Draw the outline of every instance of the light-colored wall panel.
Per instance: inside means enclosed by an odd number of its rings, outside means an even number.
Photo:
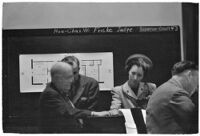
[[[57,28],[82,27],[87,27],[110,26],[132,26],[170,25],[181,25],[181,3],[4,3],[3,8],[3,29],[20,29]]]

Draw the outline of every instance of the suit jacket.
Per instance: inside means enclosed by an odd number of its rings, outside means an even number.
[[[156,85],[152,83],[146,83],[140,82],[137,96],[134,92],[133,92],[131,88],[129,87],[128,82],[127,82],[122,85],[123,86],[118,86],[113,89],[111,93],[112,93],[112,100],[110,109],[112,110],[113,109],[128,108],[126,109],[135,108],[137,107],[145,109],[148,101],[149,96],[151,95],[156,88]]]
[[[194,105],[191,100],[187,91],[185,91],[178,81],[172,78],[167,82],[162,85],[154,92],[149,101],[147,108],[147,113],[146,117],[147,129],[148,133],[158,133],[156,134],[165,133],[171,134],[186,133],[190,133],[191,125],[190,121],[191,117],[194,107]]]
[[[48,84],[44,91],[41,93],[40,100],[40,128],[42,132],[46,132],[50,133],[51,132],[56,133],[69,132],[67,133],[76,132],[81,132],[81,125],[79,121],[78,122],[78,118],[82,118],[87,117],[91,115],[91,111],[85,110],[81,110],[76,108],[65,94],[61,93],[51,82],[50,84]]]
[[[193,116],[192,120],[191,118],[192,126],[191,133],[198,133],[199,127],[199,123],[198,125],[199,119],[199,115],[198,117],[199,113],[199,109],[198,111],[199,105],[199,90],[195,91],[194,93],[191,97],[193,104],[194,102],[195,107],[194,110],[192,118]]]
[[[80,109],[97,110],[98,108],[99,89],[99,87],[98,82],[94,79],[90,77],[87,77],[83,75],[80,75],[79,78],[78,82],[75,83],[77,84],[73,84],[72,89],[73,94],[71,94],[70,98],[75,106],[76,107]]]

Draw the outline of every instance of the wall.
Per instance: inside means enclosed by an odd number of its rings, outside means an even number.
[[[28,29],[51,28],[91,27],[116,26],[158,26],[175,25],[179,25],[180,27],[181,45],[183,40],[182,31],[182,12],[181,3],[3,3],[3,29]],[[183,47],[181,46],[181,51],[182,61],[184,58],[183,52]]]
[[[181,11],[181,3],[123,3],[125,4],[119,3],[103,3],[99,4],[95,3],[91,4],[87,3],[82,4],[66,3],[4,3],[3,8],[3,29],[18,29],[51,28],[58,28],[81,27],[114,26],[136,26],[169,25],[178,25],[182,26]]]
[[[198,64],[199,60],[198,62],[199,50],[198,51],[199,43],[199,7],[198,3],[194,4],[195,3],[183,3],[182,6],[182,10],[183,30],[183,38],[184,56],[185,54],[184,58],[187,60],[191,60]]]
[[[3,3],[3,29],[28,29],[51,28],[60,28],[83,27],[92,27],[115,26],[155,26],[176,25],[180,25],[181,44],[182,45],[183,38],[182,33],[182,16],[181,3]],[[183,47],[181,45],[181,50],[182,60],[184,59],[183,51]]]
[[[51,28],[91,27],[116,26],[157,26],[176,25],[180,25],[181,47],[181,53],[182,61],[184,58],[183,52],[182,20],[182,12],[181,3],[3,3],[3,29],[28,29]]]

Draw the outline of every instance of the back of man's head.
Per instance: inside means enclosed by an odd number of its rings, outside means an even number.
[[[198,70],[198,66],[193,62],[191,61],[181,61],[175,64],[174,65],[171,71],[172,76],[177,75],[187,70]]]
[[[50,71],[51,75],[51,78],[53,78],[57,75],[63,75],[63,73],[69,73],[69,75],[72,71],[72,67],[68,64],[63,62],[58,62],[52,66]]]
[[[63,92],[68,93],[68,92],[71,88],[71,86],[73,82],[74,78],[73,80],[73,73],[72,66],[70,64],[63,62],[58,62],[52,66],[51,71],[51,80],[52,82],[58,90]]]
[[[77,58],[74,56],[67,56],[65,57],[64,57],[61,61],[69,64],[73,66],[74,63],[76,63],[79,68],[79,64],[80,65],[78,58]]]

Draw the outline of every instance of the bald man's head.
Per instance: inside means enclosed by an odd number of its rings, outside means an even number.
[[[58,91],[68,92],[70,90],[72,82],[73,82],[73,71],[72,66],[66,63],[62,62],[57,62],[57,63],[53,65],[50,72],[51,72],[51,78],[52,82],[56,87],[56,88],[60,90]]]
[[[51,76],[54,76],[56,74],[62,74],[66,72],[70,74],[72,72],[72,68],[71,65],[68,64],[63,62],[58,62],[52,66],[51,71]]]

